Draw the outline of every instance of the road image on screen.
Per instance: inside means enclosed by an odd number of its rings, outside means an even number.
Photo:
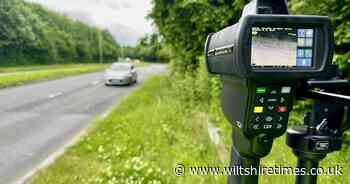
[[[274,27],[253,27],[251,33],[252,37],[251,58],[251,65],[255,67],[312,67],[312,61],[313,29],[280,28]],[[307,33],[309,37],[306,37],[306,33]]]

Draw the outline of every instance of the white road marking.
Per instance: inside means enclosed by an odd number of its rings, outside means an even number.
[[[60,96],[64,93],[60,92],[56,92],[58,93],[53,93],[48,96],[48,98],[54,98],[58,96]]]
[[[57,160],[57,158],[63,155],[67,149],[68,148],[72,146],[79,141],[82,137],[86,135],[88,129],[84,129],[77,133],[77,135],[70,140],[68,141],[66,141],[66,143],[56,151],[55,152],[50,154],[50,156],[43,161],[37,166],[29,171],[27,174],[22,177],[21,177],[13,184],[25,184],[30,182],[30,180],[38,171],[43,169],[50,165],[55,161]]]
[[[66,142],[63,146],[53,153],[49,154],[51,155],[43,161],[37,166],[29,171],[27,174],[22,177],[21,177],[13,184],[24,184],[29,183],[31,178],[39,171],[55,162],[57,159],[59,157],[63,155],[67,149],[68,148],[76,144],[82,137],[86,135],[87,131],[90,128],[87,128],[77,133],[77,135],[70,140]],[[110,108],[102,114],[102,117],[105,118],[112,112],[113,108],[114,107]],[[30,156],[30,154],[27,155]]]
[[[110,109],[108,110],[102,114],[102,118],[104,119],[105,118],[111,113],[112,109]]]
[[[24,155],[28,157],[31,157],[35,154],[31,153],[25,153]]]

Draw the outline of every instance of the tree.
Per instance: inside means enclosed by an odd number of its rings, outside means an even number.
[[[181,68],[196,68],[198,62],[197,57],[203,54],[203,49],[206,36],[210,33],[218,31],[226,26],[234,24],[240,18],[242,8],[249,1],[243,0],[164,0],[153,0],[153,8],[149,16],[158,28],[161,36],[165,38],[165,42],[170,45],[175,57],[171,59],[177,61],[175,65]],[[293,13],[306,14],[313,14],[330,16],[335,28],[335,50],[336,52],[335,61],[343,70],[349,73],[350,69],[350,0],[291,0],[289,4]]]
[[[292,9],[294,13],[303,14],[312,14],[330,16],[332,20],[335,30],[335,50],[336,54],[335,61],[343,70],[348,76],[350,68],[350,0],[291,0],[290,4]]]
[[[164,42],[164,38],[160,35],[158,33],[154,33],[150,35],[146,35],[145,37],[141,38],[137,46],[135,47],[123,47],[124,55],[131,58],[139,59],[147,61],[156,62],[168,62],[171,56],[170,55],[171,51],[169,49],[168,45]]]
[[[235,1],[233,0],[219,0],[215,1],[211,0],[176,0],[153,0],[153,8],[149,16],[154,22],[158,28],[161,35],[165,38],[165,42],[170,45],[173,51],[180,60],[177,64],[182,68],[196,69],[198,61],[198,56],[202,55],[206,38],[209,33],[215,32],[224,27],[234,23],[239,17],[244,1],[240,0]]]
[[[108,31],[99,29],[95,27],[89,26],[81,22],[72,20],[61,14],[49,10],[37,4],[24,2],[23,0],[14,0],[8,1],[0,0],[0,64],[4,65],[44,63],[48,64],[72,62],[90,62],[97,61],[99,54],[97,46],[99,42],[98,38],[101,32],[106,59],[111,61],[117,59],[119,52],[119,46]]]

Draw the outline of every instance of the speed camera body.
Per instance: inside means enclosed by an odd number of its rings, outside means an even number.
[[[242,17],[238,23],[208,36],[206,47],[206,56],[208,68],[210,73],[225,75],[230,75],[243,78],[254,78],[261,77],[265,78],[280,77],[292,79],[309,78],[327,76],[327,68],[330,64],[333,51],[333,35],[330,18],[322,16],[302,16],[280,15],[248,15]]]
[[[331,63],[333,51],[333,35],[330,18],[322,16],[261,15],[256,14],[242,16],[238,23],[208,36],[205,49],[207,66],[210,73],[221,75],[223,86],[222,100],[224,113],[231,123],[242,130],[245,136],[252,137],[263,133],[273,137],[281,136],[286,130],[289,114],[292,108],[295,89],[301,81],[312,79],[327,79],[335,76],[335,71]]]

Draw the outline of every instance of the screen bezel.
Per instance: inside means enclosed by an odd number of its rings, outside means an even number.
[[[333,49],[333,33],[330,21],[328,17],[321,16],[287,15],[248,15],[241,20],[239,26],[237,45],[236,59],[237,65],[245,68],[247,77],[255,77],[263,76],[268,73],[271,77],[275,76],[276,77],[281,76],[289,78],[293,77],[295,78],[304,77],[321,76],[325,74],[321,73],[329,68],[326,68],[331,65]],[[315,32],[314,46],[314,59],[313,67],[293,68],[255,68],[251,66],[251,30],[253,26],[259,24],[267,26],[292,27],[307,27],[314,28]]]
[[[251,52],[250,50],[251,56],[251,62],[250,64],[252,68],[267,69],[286,68],[303,69],[307,69],[314,68],[314,61],[315,57],[314,57],[316,49],[315,48],[315,43],[316,29],[313,27],[303,27],[297,26],[299,27],[291,26],[268,26],[260,24],[255,24],[251,27],[250,32],[250,42],[251,48],[250,46]],[[296,53],[294,57],[295,61],[295,65],[253,65],[252,62],[253,56],[252,58],[253,46],[253,28],[256,28],[254,27],[263,28],[290,28],[295,30],[296,32],[296,44],[295,51]],[[312,41],[312,45],[310,48],[312,49],[311,64],[310,66],[298,66],[297,63],[297,58],[298,60],[297,54],[299,46],[298,43],[298,38],[299,40],[298,34],[298,30],[300,29],[312,29],[313,31]]]

